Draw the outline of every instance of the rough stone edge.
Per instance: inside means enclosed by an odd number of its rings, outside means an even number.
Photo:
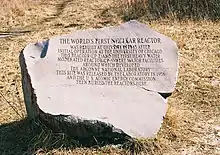
[[[22,79],[22,87],[24,98],[26,109],[28,117],[28,119],[34,119],[38,116],[39,112],[39,108],[37,104],[37,98],[35,92],[34,94],[34,89],[31,84],[31,79],[29,73],[28,75],[27,67],[25,62],[24,53],[23,55],[24,48],[20,53],[19,57],[19,61],[21,69]]]

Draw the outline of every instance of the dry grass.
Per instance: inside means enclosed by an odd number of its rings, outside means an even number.
[[[31,32],[20,36],[5,38],[0,38],[0,92],[4,97],[0,96],[0,150],[1,154],[68,154],[127,154],[132,152],[125,149],[108,146],[100,148],[75,148],[76,142],[65,135],[55,133],[41,125],[37,125],[24,121],[17,123],[13,122],[23,120],[26,114],[21,87],[21,78],[18,57],[20,51],[29,43],[49,38],[56,35],[71,33],[74,29],[97,28],[123,23],[122,16],[118,14],[117,10],[111,1],[96,0],[98,1],[87,0],[85,4],[85,0],[72,1],[66,0],[46,1],[40,0],[37,5],[28,5],[23,14],[17,14],[14,11],[13,15],[0,13],[1,18],[0,23],[0,31],[25,30],[31,30]],[[168,100],[169,106],[165,120],[161,129],[157,136],[153,139],[145,140],[139,140],[135,143],[130,143],[126,145],[131,150],[141,151],[140,154],[149,154],[160,155],[158,154],[172,155],[181,154],[216,155],[220,154],[220,68],[220,22],[202,21],[184,21],[180,22],[167,20],[149,21],[143,17],[138,20],[149,25],[154,29],[170,37],[177,42],[179,48],[180,58],[179,76],[175,92]],[[22,120],[19,116],[7,102],[13,106],[22,117]]]
[[[1,0],[0,7],[1,16],[4,17],[2,16],[12,15],[10,16],[15,15],[24,15],[25,11],[31,4],[31,0]]]

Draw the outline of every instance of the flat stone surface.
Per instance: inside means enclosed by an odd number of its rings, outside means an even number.
[[[170,93],[174,90],[177,78],[178,60],[178,54],[175,42],[169,38],[136,21],[131,21],[116,27],[110,27],[97,30],[90,30],[78,31],[68,35],[59,36],[43,42],[29,45],[23,50],[23,62],[26,66],[27,72],[30,78],[32,87],[36,96],[36,102],[40,109],[46,113],[54,115],[69,115],[78,116],[87,120],[97,120],[111,124],[115,127],[134,137],[151,137],[158,131],[160,127],[167,108],[166,100],[158,93]],[[25,82],[22,87],[26,87]],[[28,103],[26,98],[26,107]]]

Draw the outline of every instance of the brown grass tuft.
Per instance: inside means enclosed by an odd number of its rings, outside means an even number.
[[[126,20],[135,19],[140,18],[138,17],[146,16],[150,19],[167,18],[174,18],[182,20],[183,19],[191,19],[195,20],[204,19],[219,20],[220,18],[220,5],[219,0],[127,0],[126,9],[124,17]]]

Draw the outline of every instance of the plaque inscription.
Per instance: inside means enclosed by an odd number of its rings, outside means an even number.
[[[57,60],[59,63],[63,62],[69,64],[69,69],[61,69],[63,68],[56,69],[56,76],[64,76],[67,80],[71,80],[75,83],[79,85],[115,85],[138,86],[144,86],[147,82],[152,81],[157,81],[157,78],[161,77],[166,76],[166,70],[162,68],[152,68],[141,65],[144,64],[159,64],[164,62],[162,55],[164,49],[156,48],[152,48],[150,44],[161,44],[161,38],[94,38],[90,39],[80,38],[60,38],[59,41],[60,47],[63,45],[68,45],[63,48],[58,48],[57,51],[58,55]]]

